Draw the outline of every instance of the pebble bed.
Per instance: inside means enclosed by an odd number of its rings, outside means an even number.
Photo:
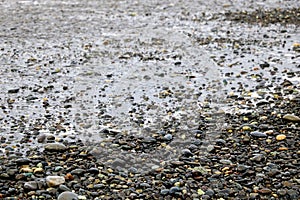
[[[0,150],[0,199],[55,199],[59,200],[94,199],[273,199],[300,199],[300,71],[299,6],[290,8],[275,8],[241,11],[231,11],[193,16],[183,12],[178,16],[167,16],[175,21],[199,23],[203,27],[214,25],[218,28],[210,30],[212,35],[197,30],[187,29],[184,35],[206,51],[219,70],[207,73],[192,67],[190,71],[184,68],[186,63],[192,65],[194,58],[190,54],[175,50],[167,52],[141,51],[142,42],[136,50],[133,44],[119,43],[125,50],[121,52],[112,38],[101,41],[103,46],[113,49],[110,53],[98,51],[93,42],[82,45],[75,42],[54,47],[59,49],[60,56],[45,47],[37,47],[26,55],[19,46],[13,49],[14,43],[6,42],[0,51],[1,76],[6,77],[1,80]],[[141,92],[124,93],[125,97],[123,105],[114,105],[119,98],[117,94],[108,97],[121,75],[113,71],[100,76],[103,84],[94,91],[92,85],[82,86],[86,79],[95,78],[95,71],[88,68],[88,64],[93,64],[101,57],[109,58],[112,65],[126,64],[149,65],[156,64],[162,66],[173,64],[176,74],[167,70],[164,74],[154,75],[160,78],[172,74],[171,78],[180,80],[167,87],[159,87]],[[7,31],[17,40],[14,30],[19,28],[8,24],[8,29],[0,29],[1,39],[8,38]],[[33,7],[25,2],[13,4],[22,11],[15,13],[23,16],[26,9]],[[157,80],[141,69],[142,79],[133,79],[134,81]],[[75,66],[87,66],[78,74],[79,80],[73,81]],[[123,26],[127,25],[127,18],[133,18],[139,15],[133,10],[127,12]],[[240,40],[242,30],[247,30],[255,35]],[[173,9],[174,4],[157,5],[161,10]],[[79,4],[75,3],[65,11],[82,8]],[[124,110],[114,112],[125,105],[131,108],[124,114]],[[204,75],[211,76],[209,84],[202,80]],[[151,45],[160,45],[161,41],[153,38]],[[50,54],[40,59],[39,50]],[[225,3],[220,6],[225,10],[229,8],[230,4]],[[85,108],[91,104],[93,108],[85,113]],[[101,15],[94,10],[90,15],[95,16]],[[29,38],[24,48],[32,45]],[[79,98],[81,107],[74,108]],[[89,122],[97,119],[96,127]],[[227,29],[223,30],[221,23],[226,23]],[[141,6],[132,2],[133,9]],[[162,116],[149,120],[155,114]],[[258,29],[263,26],[263,35]],[[116,115],[125,115],[121,120]],[[39,42],[44,39],[41,33]],[[92,32],[97,30],[90,27]],[[185,56],[192,60],[185,60]],[[4,19],[0,18],[1,25]],[[18,84],[12,81],[16,79]],[[119,94],[123,94],[120,88]]]

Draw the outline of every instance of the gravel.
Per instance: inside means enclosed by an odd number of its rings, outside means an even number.
[[[270,1],[240,2],[236,1],[228,2],[173,1],[167,2],[144,1],[140,2],[56,1],[3,1],[0,5],[2,12],[0,19],[0,70],[1,76],[0,103],[0,198],[9,199],[224,199],[300,199],[299,127],[300,119],[299,22],[299,4],[289,1],[277,3]]]

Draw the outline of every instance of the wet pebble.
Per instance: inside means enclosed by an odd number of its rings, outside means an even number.
[[[46,182],[49,187],[57,186],[61,184],[65,183],[65,178],[61,176],[47,176],[46,178]]]
[[[293,114],[287,114],[283,116],[283,120],[284,119],[288,121],[295,122],[300,122],[300,117],[297,116]]]
[[[67,149],[67,148],[64,144],[60,143],[48,143],[50,144],[45,144],[44,147],[46,151],[63,151]]]
[[[262,132],[256,131],[254,131],[249,134],[252,136],[258,138],[262,138],[267,137],[267,134]]]
[[[79,199],[77,194],[72,192],[66,191],[64,192],[63,192],[58,196],[57,200],[77,200]]]
[[[160,192],[161,195],[167,195],[168,194],[170,190],[168,189],[162,189]]]
[[[173,139],[173,138],[172,134],[166,134],[164,137],[165,140],[169,141]]]
[[[278,141],[285,140],[286,139],[286,135],[282,134],[280,134],[276,136],[276,140]]]

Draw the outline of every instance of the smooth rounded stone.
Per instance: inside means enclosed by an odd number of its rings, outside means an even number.
[[[292,114],[287,114],[283,116],[283,120],[284,119],[288,121],[295,122],[300,122],[300,117],[297,116]]]
[[[268,188],[263,188],[257,191],[262,194],[271,194],[272,192],[273,191]]]
[[[251,158],[250,159],[250,160],[258,162],[260,162],[264,160],[265,160],[265,156],[261,154],[257,154],[255,155]]]
[[[193,144],[189,145],[188,149],[193,152],[198,149],[198,146],[194,145],[196,144]]]
[[[66,191],[64,192],[63,192],[58,196],[57,200],[77,200],[79,199],[77,194],[72,192]]]
[[[237,170],[240,172],[242,172],[246,170],[251,168],[251,166],[239,164],[237,167]]]
[[[119,158],[117,158],[110,164],[114,167],[119,166],[125,166],[126,164],[127,163],[123,160]]]
[[[20,158],[15,161],[18,165],[24,165],[28,164],[32,162],[32,160],[28,158]]]
[[[201,198],[203,200],[208,200],[212,198],[210,196],[205,194],[206,195],[202,195]]]
[[[64,169],[64,168],[60,166],[56,166],[54,169],[55,172],[57,172]]]
[[[219,162],[226,165],[231,165],[232,163],[232,161],[224,159],[221,159]]]
[[[47,176],[46,178],[46,182],[49,187],[57,186],[61,184],[65,183],[65,178],[61,176]]]
[[[184,149],[181,151],[183,156],[188,157],[193,156],[193,153],[188,149]]]
[[[13,176],[18,173],[18,169],[10,168],[12,169],[8,169],[7,172],[8,175]]]
[[[286,135],[282,134],[280,134],[276,136],[276,140],[279,141],[285,140],[286,139]]]
[[[59,185],[59,189],[62,191],[71,191],[71,189],[65,185],[61,184],[63,185]]]
[[[8,89],[8,93],[12,94],[13,93],[18,93],[20,89],[21,88],[10,88],[12,89]]]
[[[278,189],[277,192],[277,194],[281,196],[285,196],[287,192],[287,190],[285,189]]]
[[[259,193],[250,193],[250,199],[257,199],[259,197]]]
[[[40,134],[37,138],[38,143],[43,143],[46,139],[46,135],[44,134]]]
[[[225,145],[226,143],[226,141],[222,139],[217,139],[216,142],[217,145]]]
[[[129,173],[137,173],[138,171],[138,169],[134,167],[130,167],[128,170]]]
[[[36,181],[28,181],[30,182],[25,182],[24,184],[24,188],[28,190],[37,190],[38,189],[38,185]]]
[[[87,170],[88,173],[97,174],[99,173],[99,169],[97,168],[91,168]]]
[[[299,199],[300,197],[300,195],[298,191],[291,189],[287,191],[287,193],[291,200],[292,199]]]
[[[160,192],[161,195],[167,195],[168,194],[170,190],[168,189],[162,189]]]
[[[166,134],[164,137],[165,140],[169,141],[173,139],[173,136],[170,134]]]
[[[49,144],[45,144],[44,147],[46,151],[63,151],[67,149],[67,148],[64,144],[60,143],[47,143]]]
[[[142,183],[141,182],[140,187],[147,188],[152,187],[147,183]]]
[[[80,175],[84,173],[86,171],[82,169],[75,169],[70,172],[71,174]]]
[[[48,141],[54,141],[55,140],[55,136],[53,135],[47,135],[46,138]]]
[[[267,134],[262,132],[256,131],[254,131],[250,133],[251,136],[259,138],[267,137]]]
[[[229,189],[223,189],[219,191],[218,190],[217,196],[225,198],[228,198],[230,191]]]
[[[176,187],[171,187],[169,191],[170,194],[176,193],[181,191],[181,189],[179,187],[175,186]]]
[[[209,189],[205,191],[205,195],[207,195],[211,197],[213,197],[215,193],[212,189]]]
[[[93,188],[96,189],[102,189],[106,187],[104,184],[95,184]]]
[[[211,152],[215,149],[214,145],[208,145],[207,147],[207,151],[210,152]]]

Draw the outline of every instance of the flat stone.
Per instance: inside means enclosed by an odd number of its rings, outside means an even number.
[[[8,92],[9,93],[18,93],[19,92],[19,88],[11,88],[13,89],[9,89]]]
[[[28,181],[30,182],[25,182],[24,184],[24,188],[28,190],[37,190],[38,188],[38,186],[37,182],[33,181]]]
[[[300,122],[300,117],[296,116],[292,114],[287,114],[283,116],[283,120],[284,119],[288,121],[296,122]]]
[[[46,151],[63,151],[67,149],[67,148],[64,144],[60,143],[47,143],[49,144],[45,144],[44,147]]]
[[[65,178],[61,176],[47,176],[46,178],[46,182],[49,187],[57,186],[62,184],[65,183]]]
[[[273,191],[267,188],[263,188],[257,191],[262,194],[271,194],[272,192]]]
[[[78,195],[75,193],[67,191],[64,192],[63,192],[58,196],[57,200],[78,200]]]
[[[266,137],[267,137],[267,134],[262,132],[256,131],[254,131],[250,133],[251,136],[259,138]]]

